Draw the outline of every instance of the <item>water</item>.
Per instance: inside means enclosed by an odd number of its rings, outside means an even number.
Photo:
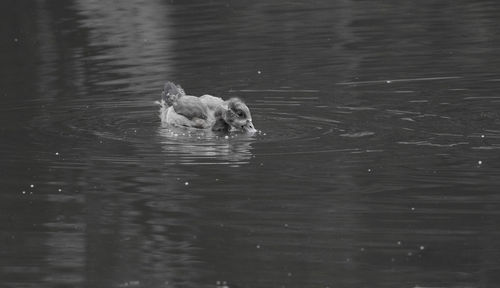
[[[498,287],[500,260],[499,207],[500,95],[499,4],[494,1],[411,1],[392,3],[365,1],[182,1],[122,1],[110,3],[77,1],[1,1],[0,106],[0,282],[2,287],[456,287]],[[220,137],[200,131],[174,130],[161,125],[156,101],[166,80],[178,82],[193,96],[208,93],[226,98],[238,96],[246,100],[260,134]]]

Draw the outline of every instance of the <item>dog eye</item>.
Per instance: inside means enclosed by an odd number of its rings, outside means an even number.
[[[240,117],[244,117],[245,115],[245,113],[243,111],[239,110],[237,111],[236,112],[237,116]]]

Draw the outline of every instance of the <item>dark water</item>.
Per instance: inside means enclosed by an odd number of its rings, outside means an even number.
[[[8,1],[0,3],[0,187],[0,287],[469,287],[498,287],[500,283],[500,33],[500,3],[493,1],[173,1]],[[161,125],[156,101],[166,80],[177,81],[192,95],[241,96],[251,108],[255,125],[262,132],[252,136],[212,137],[199,132],[175,131]]]

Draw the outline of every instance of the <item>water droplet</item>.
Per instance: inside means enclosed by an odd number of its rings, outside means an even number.
[[[59,152],[56,152],[55,155],[58,156],[59,154]]]
[[[399,241],[398,240],[397,245],[402,245],[402,243],[403,242]]]
[[[425,248],[423,245],[419,247],[421,249],[419,250],[424,250]]]
[[[190,183],[186,181],[184,184],[186,186],[190,185],[188,184]]]
[[[59,187],[58,192],[62,192],[62,189],[60,188]]]
[[[260,245],[256,245],[256,248],[259,249],[262,247]]]
[[[392,82],[391,80],[387,80],[386,83],[388,83],[388,84]]]
[[[481,138],[485,138],[485,137],[484,133],[482,136],[481,134]]]
[[[478,165],[482,165],[482,161],[480,159],[478,162]]]
[[[229,136],[227,135],[223,138],[228,139],[229,139]]]
[[[256,72],[259,74],[263,73],[259,70]]]
[[[31,184],[30,187],[33,188],[36,186],[33,184]]]

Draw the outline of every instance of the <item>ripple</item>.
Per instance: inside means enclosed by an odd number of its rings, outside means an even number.
[[[163,153],[172,157],[164,159],[170,163],[177,163],[185,165],[229,165],[238,166],[244,164],[248,164],[253,155],[252,152],[252,144],[255,140],[255,135],[240,134],[220,135],[208,130],[200,130],[178,127],[172,127],[168,125],[160,125],[157,131]]]
[[[389,84],[395,82],[407,82],[426,81],[430,81],[449,80],[453,80],[463,78],[459,76],[446,76],[444,77],[431,77],[411,78],[397,79],[375,80],[362,81],[340,82],[335,84],[340,85],[352,85],[373,84],[378,84],[385,83]]]
[[[278,142],[292,144],[290,141],[309,141],[320,138],[332,133],[336,130],[338,130],[338,125],[340,121],[324,117],[304,115],[300,115],[295,113],[279,112],[272,112],[257,118],[257,127],[262,127],[262,131],[264,131],[263,137],[259,137],[259,142]],[[261,125],[258,124],[262,121]]]
[[[361,131],[363,132],[347,133],[342,134],[339,136],[345,137],[358,138],[362,137],[371,136],[375,134],[374,132],[366,131]]]
[[[344,130],[338,127],[343,122],[333,118],[327,106],[317,107],[318,98],[296,93],[292,95],[282,96],[277,96],[275,89],[266,89],[268,94],[263,98],[248,103],[253,115],[254,123],[259,132],[253,135],[237,134],[231,134],[226,137],[208,131],[192,130],[184,128],[168,127],[163,126],[158,130],[164,152],[175,157],[170,160],[187,165],[234,164],[240,165],[250,163],[254,156],[253,151],[254,146],[259,146],[259,155],[286,155],[332,153],[338,152],[357,151],[357,148],[339,149],[326,144],[336,133]]]
[[[398,144],[407,145],[425,146],[442,147],[446,147],[444,148],[451,147],[462,145],[467,145],[470,143],[468,142],[462,142],[452,143],[446,144],[434,143],[427,141],[399,141]]]
[[[70,151],[62,149],[62,145],[69,149],[82,149],[86,151],[86,147],[95,147],[93,158],[108,161],[120,162],[123,153],[130,153],[131,149],[136,149],[133,156],[127,164],[140,161],[142,156],[151,157],[158,153],[154,145],[161,148],[166,163],[186,165],[242,165],[250,163],[255,155],[253,149],[258,144],[262,155],[329,153],[335,153],[346,149],[327,145],[331,138],[345,130],[340,127],[342,121],[333,117],[328,105],[318,106],[318,98],[299,93],[280,98],[273,93],[284,94],[280,92],[267,92],[266,99],[248,104],[252,110],[255,124],[259,132],[253,135],[234,133],[226,137],[215,134],[210,131],[191,130],[163,126],[158,116],[158,108],[150,101],[146,101],[134,95],[125,96],[114,94],[106,96],[96,95],[82,99],[77,97],[57,103],[53,103],[50,108],[37,114],[30,123],[29,129],[37,132],[29,134],[33,141],[54,147],[55,151],[64,151],[67,156]],[[105,143],[110,145],[95,146]],[[29,105],[38,105],[36,102]]]
[[[141,136],[148,126],[152,128],[156,117],[152,114],[150,114],[152,106],[144,101],[139,101],[93,102],[91,98],[89,102],[82,102],[76,101],[61,103],[50,111],[50,114],[44,114],[40,115],[33,120],[31,126],[38,131],[43,140],[55,136],[68,140],[74,139],[80,141],[95,139],[96,137],[100,139],[134,143],[142,142]]]
[[[237,92],[256,93],[266,92],[283,93],[309,93],[316,93],[320,92],[319,90],[309,89],[259,89],[261,90],[255,89],[242,89],[240,90],[229,90],[229,92]]]

